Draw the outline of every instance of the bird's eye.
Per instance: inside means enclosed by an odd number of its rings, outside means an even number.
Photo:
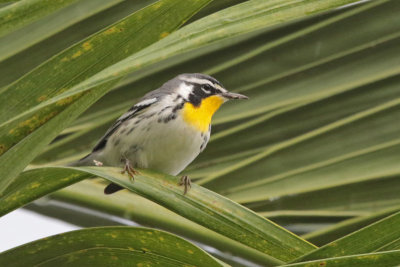
[[[201,87],[206,91],[210,92],[212,90],[212,86],[208,84],[206,84]]]

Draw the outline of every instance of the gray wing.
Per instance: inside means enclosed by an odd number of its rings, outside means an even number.
[[[95,146],[92,152],[98,151],[104,148],[106,144],[108,139],[118,128],[122,123],[128,120],[137,115],[138,112],[143,110],[147,108],[151,105],[160,100],[166,96],[172,93],[178,87],[180,83],[179,76],[162,85],[161,87],[148,93],[142,98],[140,102],[136,104],[129,110],[124,114],[111,126],[103,137],[99,141]]]
[[[143,100],[136,104],[131,108],[124,114],[115,121],[113,125],[109,128],[105,134],[98,142],[95,146],[92,151],[92,153],[103,149],[107,143],[108,140],[111,135],[119,128],[122,123],[134,117],[138,114],[138,112],[143,110],[147,108],[157,101],[157,100],[156,96],[152,98],[148,98]]]

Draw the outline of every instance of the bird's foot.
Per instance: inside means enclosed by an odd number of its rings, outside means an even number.
[[[123,170],[121,172],[122,174],[127,173],[132,181],[134,180],[134,175],[138,174],[138,173],[132,166],[129,160],[127,159],[125,159],[125,164]]]
[[[189,177],[185,175],[183,176],[182,176],[179,183],[177,183],[179,184],[177,185],[184,186],[184,195],[186,194],[191,187],[191,181]]]

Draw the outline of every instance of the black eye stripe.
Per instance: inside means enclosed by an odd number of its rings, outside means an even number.
[[[202,84],[202,88],[207,91],[210,91],[211,92],[213,88],[212,86],[208,84],[204,84],[203,86]]]
[[[195,106],[199,106],[202,100],[203,99],[209,97],[209,96],[218,94],[222,93],[222,91],[209,84],[200,83],[188,82],[185,81],[186,84],[189,85],[193,86],[191,92],[188,97],[188,101],[194,105]]]
[[[191,83],[191,84],[193,87],[192,91],[189,95],[189,102],[196,106],[200,105],[202,99],[209,97],[211,95],[216,94],[216,89],[210,86],[210,90],[205,90],[204,88],[204,84],[197,84]]]

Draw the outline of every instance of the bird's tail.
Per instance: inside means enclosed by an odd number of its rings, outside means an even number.
[[[72,162],[67,165],[68,166],[95,166],[94,158],[93,153],[91,153],[77,161]],[[125,188],[113,183],[111,183],[104,189],[104,193],[108,195],[108,194],[112,194],[121,190]]]
[[[86,156],[76,161],[72,162],[66,165],[69,166],[95,166],[93,155],[93,153],[91,153]]]

